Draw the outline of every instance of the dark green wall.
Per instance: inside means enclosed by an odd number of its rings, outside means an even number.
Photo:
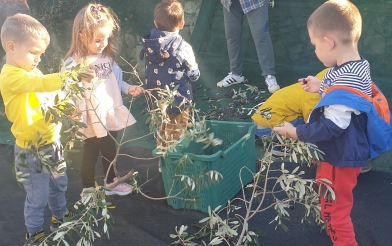
[[[325,1],[319,0],[275,0],[275,7],[270,9],[270,32],[274,47],[278,82],[284,86],[294,82],[296,78],[315,73],[321,70],[324,66],[318,60],[309,41],[306,25],[307,19],[314,10]],[[374,80],[378,83],[385,93],[392,101],[392,95],[390,87],[392,80],[392,63],[389,58],[392,52],[392,43],[391,39],[392,31],[392,0],[354,0],[362,15],[363,21],[363,30],[359,45],[360,54],[371,63],[371,73]],[[201,49],[197,56],[205,69],[203,79],[207,83],[215,83],[226,75],[229,70],[226,42],[224,34],[222,6],[218,0],[204,0],[198,22],[204,27],[200,28],[196,26],[192,38],[193,43]],[[260,77],[261,71],[258,65],[253,40],[245,17],[243,38],[245,59],[244,74],[250,79],[252,84],[264,86]],[[211,14],[210,8],[214,9]]]

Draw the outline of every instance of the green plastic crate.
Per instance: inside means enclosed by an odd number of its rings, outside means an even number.
[[[242,189],[239,174],[240,169],[245,166],[252,171],[243,169],[241,173],[242,181],[244,185],[252,181],[253,177],[252,172],[254,173],[256,168],[255,153],[255,140],[254,136],[256,127],[255,123],[245,122],[210,121],[206,120],[207,128],[210,128],[209,132],[214,132],[216,138],[223,140],[223,144],[216,146],[203,149],[204,144],[191,142],[188,147],[181,149],[182,153],[186,153],[194,164],[188,164],[176,174],[184,174],[190,176],[198,177],[201,172],[205,173],[210,170],[214,170],[220,172],[224,178],[218,182],[211,183],[208,177],[204,177],[204,181],[209,185],[199,185],[190,194],[182,192],[178,197],[195,198],[196,202],[185,201],[182,199],[167,199],[168,204],[176,209],[192,209],[207,212],[209,206],[213,209],[220,205],[224,206],[231,199]],[[174,170],[178,164],[178,160],[182,157],[181,153],[170,153],[164,158],[160,157],[162,173],[165,191],[167,196],[172,196],[181,191],[184,185],[177,177],[173,185]],[[153,153],[157,152],[154,149]]]

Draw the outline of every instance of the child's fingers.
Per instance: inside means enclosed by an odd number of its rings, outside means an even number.
[[[302,84],[300,85],[306,85],[308,83],[307,78],[300,78],[299,77],[298,82]]]

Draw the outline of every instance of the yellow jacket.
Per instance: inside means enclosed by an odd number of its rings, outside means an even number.
[[[29,142],[35,143],[37,140],[37,133],[39,133],[44,141],[49,144],[59,139],[60,137],[61,124],[56,125],[51,123],[45,123],[45,119],[41,112],[41,105],[52,106],[55,93],[44,93],[51,92],[61,89],[62,82],[59,74],[55,74],[43,75],[41,71],[37,69],[27,72],[26,70],[6,64],[2,68],[0,76],[0,91],[3,97],[7,119],[12,122],[11,132],[16,139],[16,144],[20,147],[25,148],[29,147]]]
[[[258,124],[264,127],[271,128],[285,121],[289,122],[301,116],[303,117],[305,122],[307,121],[310,114],[313,109],[320,99],[319,93],[313,93],[305,92],[302,87],[299,83],[295,83],[295,84],[285,87],[277,91],[268,98],[259,108],[259,110],[270,108],[271,118],[268,120],[264,118],[259,114],[253,114],[252,119]],[[330,68],[326,68],[315,76],[315,77],[322,81],[325,74]]]

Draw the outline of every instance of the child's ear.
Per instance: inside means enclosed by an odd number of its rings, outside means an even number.
[[[333,49],[335,47],[336,43],[336,41],[334,37],[332,36],[324,36],[323,38],[324,40],[327,44],[329,48],[329,51]]]
[[[155,20],[154,19],[154,24],[155,28],[159,29],[158,28],[157,25]]]
[[[185,23],[184,19],[183,19],[180,24],[179,27],[180,30],[183,29]]]
[[[78,35],[79,40],[83,43],[85,43],[85,36],[83,35],[84,34],[79,32]]]
[[[12,41],[7,41],[5,45],[5,49],[6,53],[11,53],[15,51],[15,48],[16,44]]]

